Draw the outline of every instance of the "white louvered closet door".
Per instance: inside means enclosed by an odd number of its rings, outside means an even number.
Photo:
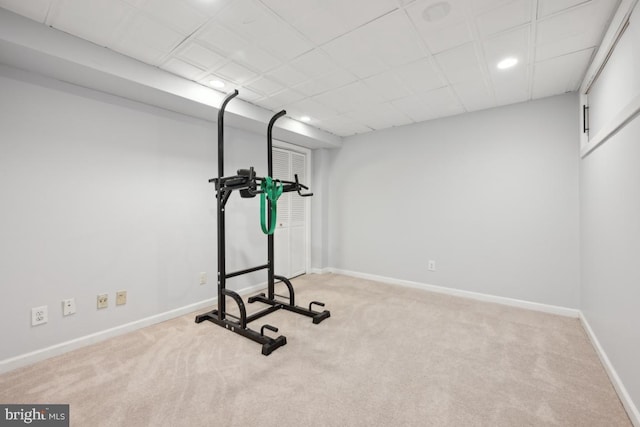
[[[306,214],[307,204],[306,199],[301,197],[295,192],[282,194],[278,201],[277,212],[277,225],[274,238],[275,244],[275,273],[290,278],[306,273]],[[279,179],[293,181],[296,173],[300,183],[307,184],[306,156],[300,153],[273,148],[273,166],[274,178]]]

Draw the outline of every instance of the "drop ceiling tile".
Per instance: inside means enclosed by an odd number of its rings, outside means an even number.
[[[389,69],[388,65],[376,55],[374,46],[356,36],[355,37],[353,32],[332,41],[322,47],[335,61],[359,77],[364,78],[380,73]]]
[[[343,113],[364,108],[371,105],[380,104],[385,101],[376,91],[372,91],[370,87],[361,82],[357,82],[316,96],[313,99],[318,101],[325,105],[329,106],[339,113]]]
[[[234,89],[238,89],[239,85],[229,80],[222,77],[222,76],[211,73],[200,79],[199,83],[210,88],[212,88],[222,93],[231,93]],[[222,88],[214,86],[210,83],[213,81],[225,83]]]
[[[539,44],[536,46],[535,57],[536,61],[542,61],[593,47],[597,47],[600,43],[602,36],[602,29],[598,28],[592,28],[584,34],[566,38],[549,43]]]
[[[235,61],[247,67],[260,73],[266,72],[281,64],[281,61],[264,50],[252,45],[248,45],[236,52],[230,57]]]
[[[214,22],[210,22],[197,34],[196,39],[204,43],[220,53],[226,56],[230,57],[238,52],[247,48],[250,44],[248,41],[229,30]]]
[[[538,9],[538,17],[543,18],[547,16],[564,10],[577,5],[586,3],[591,0],[539,0]]]
[[[168,53],[174,49],[182,40],[184,36],[178,32],[160,23],[154,19],[142,13],[138,13],[129,23],[116,42],[115,46],[119,51],[140,52],[147,49],[163,53]],[[154,61],[152,65],[157,65]]]
[[[354,31],[332,41],[322,47],[334,60],[361,78],[366,78],[387,70],[392,67],[408,63],[425,56],[425,52],[419,41],[414,36],[406,17],[401,11],[397,11],[376,20]]]
[[[512,68],[504,70],[496,69],[495,62],[490,64],[490,76],[496,100],[498,105],[505,105],[529,100],[529,81],[528,72],[526,64],[521,63]]]
[[[266,76],[270,77],[287,87],[293,87],[310,80],[308,76],[294,68],[286,64],[270,72],[266,73]]]
[[[31,0],[27,1],[23,0],[0,0],[0,7],[39,22],[44,23],[48,13],[50,5],[50,0]]]
[[[320,94],[346,85],[354,82],[358,79],[354,75],[344,70],[337,69],[331,73],[296,86],[293,88],[308,96],[312,96]]]
[[[416,38],[409,19],[402,11],[396,11],[380,18],[362,27],[354,32],[357,36],[365,38],[371,45],[375,47],[374,51],[378,57],[384,61],[390,67],[402,65],[416,60],[425,56],[425,51],[420,41]]]
[[[483,109],[495,107],[496,104],[494,96],[487,87],[480,75],[476,80],[467,80],[453,85],[453,89],[462,103],[466,111],[475,111]]]
[[[291,66],[313,79],[321,77],[329,73],[333,72],[338,69],[335,64],[325,52],[319,49],[313,49],[290,62]]]
[[[140,8],[144,6],[144,4],[149,0],[122,0],[125,2],[136,7],[136,8]]]
[[[533,91],[533,98],[538,98],[565,93],[577,90],[580,84],[593,55],[595,49],[591,48],[582,51],[540,62],[535,64]]]
[[[485,56],[490,71],[493,75],[499,72],[496,67],[497,63],[506,57],[516,57],[519,61],[519,67],[527,64],[529,60],[528,56],[529,48],[529,35],[530,29],[528,25],[518,29],[500,34],[487,40],[483,43]]]
[[[322,44],[359,27],[366,23],[371,21],[394,10],[399,5],[393,0],[326,0],[322,1],[312,0],[298,0],[293,2],[289,0],[263,0],[263,3],[316,44]]]
[[[529,87],[526,67],[520,67],[507,70],[502,70],[502,74],[492,73],[493,87],[496,99],[498,105],[505,105],[529,100]]]
[[[564,39],[584,35],[596,29],[601,35],[610,18],[615,12],[618,1],[610,0],[592,0],[592,1],[540,21],[537,26],[537,35],[536,44],[543,44],[553,43]]]
[[[268,96],[281,91],[285,88],[282,85],[270,79],[266,78],[260,78],[244,86],[254,91],[262,94]]]
[[[465,22],[461,22],[428,35],[423,35],[430,52],[434,54],[471,42],[473,38],[469,25]]]
[[[445,52],[440,53],[434,56],[435,59],[443,71],[449,83],[459,83],[467,81],[476,81],[478,77],[482,75],[480,64],[474,43],[467,43],[465,45],[451,49]]]
[[[220,68],[215,71],[215,74],[220,76],[224,78],[237,84],[242,84],[256,77],[258,75],[250,70],[240,65],[233,62],[229,62]]]
[[[167,52],[137,44],[127,44],[126,42],[121,44],[117,43],[110,49],[130,57],[142,62],[156,66],[160,64],[165,56]]]
[[[172,73],[190,80],[194,80],[201,76],[204,72],[206,71],[202,69],[185,62],[179,59],[175,58],[171,58],[163,64],[161,68]]]
[[[300,101],[305,98],[303,94],[291,89],[284,89],[284,90],[264,98],[260,101],[260,105],[273,110],[281,109]]]
[[[514,0],[471,0],[471,6],[473,11],[477,13],[481,13],[485,11],[493,9],[507,4]]]
[[[148,0],[141,9],[164,24],[174,29],[184,35],[189,35],[198,28],[205,23],[208,19],[206,15],[183,1],[169,0]]]
[[[114,37],[122,28],[126,19],[132,16],[137,12],[135,8],[119,0],[97,0],[90,2],[83,0],[60,0],[54,9],[50,21],[50,26],[85,39],[102,46],[110,46]]]
[[[376,92],[386,101],[390,101],[408,96],[412,93],[405,84],[404,79],[393,70],[391,70],[365,79],[364,82],[370,89]]]
[[[273,28],[262,38],[258,39],[258,43],[262,48],[284,61],[289,61],[314,48],[314,46],[294,30],[282,25],[280,25],[275,28]]]
[[[372,105],[364,109],[351,112],[346,114],[346,116],[375,130],[378,130],[394,126],[403,126],[414,122],[411,119],[391,103],[382,103],[384,104]]]
[[[234,0],[181,0],[203,13],[209,17],[213,17],[218,13],[225,7],[229,5]]]
[[[395,69],[395,71],[403,80],[405,85],[414,92],[423,92],[432,90],[444,86],[445,83],[429,59],[423,59]]]
[[[191,42],[187,42],[177,55],[180,58],[194,65],[204,69],[210,69],[222,65],[226,60],[224,57],[196,42],[192,41]]]
[[[260,2],[253,0],[234,0],[216,16],[216,21],[237,33],[250,40],[254,40],[258,37],[262,37],[272,29],[278,25],[278,22],[273,15]]]
[[[338,115],[336,111],[330,107],[310,99],[304,99],[294,103],[285,107],[288,116],[299,121],[302,116],[308,116],[315,120],[320,120]]]
[[[249,40],[253,40],[257,45],[283,60],[290,60],[313,48],[313,45],[306,41],[300,34],[284,23],[272,12],[259,2],[252,0],[235,0],[216,16],[216,21],[236,33]]]
[[[448,13],[444,16],[436,20],[430,20],[428,16],[428,9],[439,2],[432,0],[417,0],[405,9],[418,29],[444,28],[465,20],[466,14],[466,10],[468,6],[467,0],[451,0],[447,1],[450,7]]]
[[[451,9],[448,15],[437,21],[428,21],[423,16],[428,7],[432,6],[435,2],[431,0],[418,0],[405,9],[429,50],[433,54],[470,42],[473,38],[469,25],[466,20],[465,11],[467,7],[466,1],[462,0],[453,0],[449,2]]]
[[[241,87],[243,88],[238,89],[239,93],[238,97],[241,99],[252,103],[258,101],[263,98],[263,95],[254,91],[253,91],[245,86]]]
[[[464,112],[462,107],[449,87],[445,87],[429,92],[419,94],[393,101],[392,104],[414,121],[418,122],[451,115],[458,114]]]
[[[516,0],[484,13],[476,17],[477,28],[482,36],[486,36],[498,33],[518,26],[530,22],[532,18],[532,0]]]
[[[369,127],[343,116],[337,116],[331,118],[319,121],[318,125],[327,130],[339,136],[349,136],[361,133],[369,132],[373,130]]]

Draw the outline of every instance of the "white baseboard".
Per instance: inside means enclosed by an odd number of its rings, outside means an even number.
[[[575,309],[509,298],[491,295],[427,284],[375,275],[371,274],[333,268],[327,268],[329,272],[385,283],[425,290],[449,295],[456,296],[511,306],[569,317],[580,318],[580,311]]]
[[[623,383],[609,359],[583,313],[581,313],[580,318],[581,322],[605,369],[632,423],[636,427],[640,427],[640,412],[635,405]]]
[[[323,274],[330,273],[332,269],[328,268],[311,268],[310,271],[311,274]]]
[[[171,310],[122,325],[74,339],[48,347],[0,361],[0,373],[7,372],[25,366],[83,347],[114,337],[184,315],[199,310],[215,305],[218,302],[216,297]],[[244,288],[236,292],[242,295],[249,294],[264,289],[267,282]]]

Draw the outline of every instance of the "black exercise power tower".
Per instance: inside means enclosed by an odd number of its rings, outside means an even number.
[[[258,332],[247,327],[248,323],[278,310],[283,309],[313,318],[313,323],[317,324],[330,317],[330,312],[326,310],[320,312],[312,310],[312,305],[325,306],[322,302],[312,301],[308,309],[295,305],[295,295],[293,286],[287,278],[274,274],[274,233],[268,233],[268,259],[266,264],[230,273],[226,273],[225,244],[225,206],[233,191],[238,190],[242,198],[251,198],[266,191],[260,187],[273,177],[272,153],[272,131],[275,121],[286,114],[284,110],[274,115],[269,122],[267,137],[268,177],[257,177],[253,168],[237,170],[237,175],[224,177],[224,113],[228,102],[238,95],[237,89],[224,99],[218,113],[218,177],[208,180],[215,184],[217,204],[218,274],[218,308],[196,316],[195,322],[200,323],[207,320],[261,344],[263,355],[268,355],[278,348],[286,344],[286,337],[282,335],[276,338],[267,337],[264,333],[265,329],[278,332],[276,327],[266,324]],[[268,269],[268,281],[267,296],[263,293],[250,297],[248,303],[261,302],[270,306],[248,316],[241,295],[226,288],[226,279],[257,271]],[[309,188],[298,182],[297,174],[294,181],[276,180],[282,187],[282,192],[296,192],[303,197],[313,196],[312,193],[301,193]],[[288,302],[275,299],[274,284],[276,279],[281,281],[287,286],[289,294]],[[239,317],[226,312],[226,297],[232,298],[239,307]],[[272,206],[271,199],[267,199],[267,224],[272,224]]]

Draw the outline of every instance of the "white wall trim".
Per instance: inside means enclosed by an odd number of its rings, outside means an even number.
[[[622,0],[613,18],[598,50],[586,73],[580,88],[580,109],[584,105],[588,105],[588,93],[606,65],[609,58],[626,28],[630,18],[639,0]],[[609,123],[591,138],[588,133],[581,135],[581,157],[583,158],[598,147],[634,119],[640,111],[640,95],[627,104]],[[582,118],[580,126],[582,131]],[[582,110],[580,116],[582,117]]]
[[[637,96],[627,105],[603,128],[592,138],[588,140],[581,149],[581,157],[583,158],[599,146],[634,119],[640,112],[640,96]]]
[[[137,330],[146,327],[206,308],[213,306],[218,301],[216,297],[174,309],[122,325],[77,338],[41,349],[0,361],[0,373],[4,373],[25,366],[80,348]],[[242,295],[248,294],[262,290],[266,288],[266,282],[260,284],[244,288],[236,292]]]
[[[614,47],[629,18],[637,4],[638,0],[622,0],[622,1],[612,19],[594,58],[589,67],[586,73],[579,90],[581,94],[587,93],[590,88],[598,76],[601,69],[605,65],[611,51]]]
[[[333,271],[329,268],[311,268],[310,270],[311,274],[325,274],[330,273]]]
[[[537,311],[569,317],[576,318],[580,318],[580,311],[575,309],[509,298],[462,290],[398,279],[358,272],[333,268],[327,268],[330,272],[379,282],[419,289],[445,294],[505,305]]]
[[[614,368],[586,318],[584,313],[580,312],[580,318],[581,322],[605,369],[632,423],[636,427],[640,427],[640,412],[635,405],[622,381]]]

